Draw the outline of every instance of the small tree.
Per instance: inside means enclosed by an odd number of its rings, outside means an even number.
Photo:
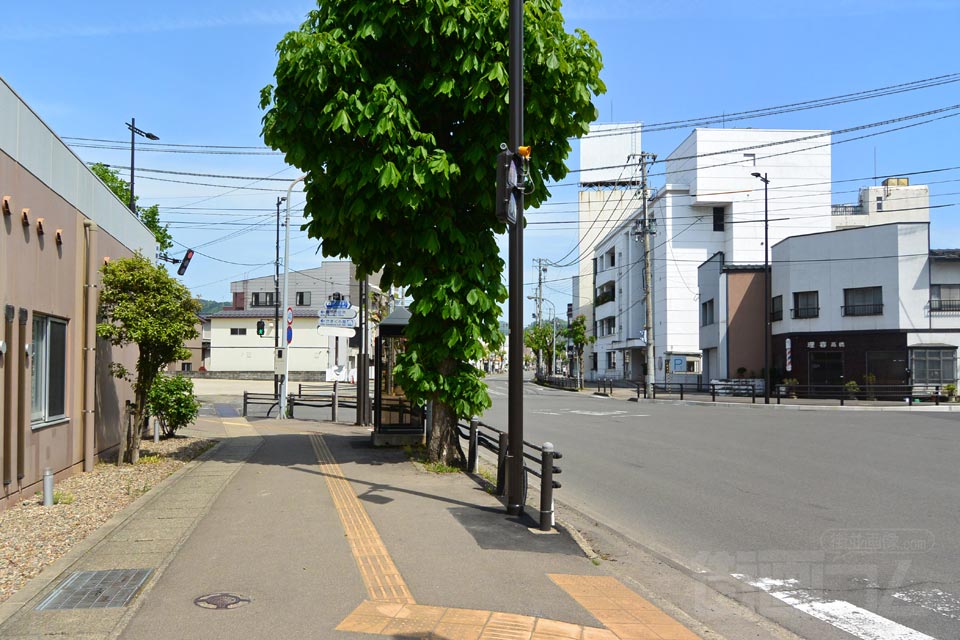
[[[148,405],[149,413],[158,419],[164,436],[171,437],[175,435],[176,431],[190,424],[198,416],[200,404],[193,393],[193,382],[188,378],[177,375],[170,376],[160,373],[153,382],[148,395]]]
[[[135,394],[135,417],[132,432],[122,439],[119,460],[127,459],[134,464],[139,458],[140,438],[148,420],[147,396],[162,368],[170,362],[189,357],[189,351],[183,347],[184,341],[197,337],[197,314],[200,308],[199,302],[192,298],[188,289],[138,252],[134,257],[110,261],[101,268],[102,278],[99,308],[99,316],[102,320],[97,326],[97,336],[108,340],[115,346],[137,345],[139,351],[135,379],[122,364],[112,363],[111,370],[116,377],[132,382]]]
[[[539,376],[541,372],[541,365],[544,353],[549,353],[552,347],[553,339],[553,329],[546,325],[532,325],[524,331],[524,345],[532,350],[536,358],[538,367],[537,374]]]
[[[575,350],[577,360],[578,374],[577,380],[578,388],[583,388],[583,355],[584,349],[587,344],[593,344],[596,340],[596,336],[587,333],[586,324],[586,319],[584,315],[578,315],[564,331],[564,337],[570,341],[573,345]]]

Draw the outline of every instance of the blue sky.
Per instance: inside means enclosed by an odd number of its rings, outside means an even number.
[[[769,2],[686,0],[566,0],[567,29],[583,28],[597,41],[604,58],[607,93],[597,99],[601,122],[661,122],[742,111],[855,92],[959,72],[956,26],[960,23],[960,3],[953,0],[820,0]],[[129,135],[124,123],[134,116],[139,127],[159,135],[163,144],[260,146],[259,90],[273,79],[276,43],[287,30],[297,29],[312,2],[277,0],[268,7],[252,0],[168,2],[5,2],[1,13],[7,50],[0,65],[0,74],[60,136],[124,141],[117,150],[74,146],[81,158],[121,166],[129,165]],[[228,300],[230,280],[272,273],[275,200],[287,186],[281,182],[180,176],[142,171],[135,180],[141,204],[158,204],[178,243],[196,247],[216,260],[197,255],[183,280],[197,294],[209,299]],[[871,175],[893,174],[960,166],[959,116],[833,147],[833,181],[864,179],[835,185],[834,202],[854,202],[857,187],[872,184]],[[740,126],[836,130],[960,104],[960,81],[886,97],[744,121]],[[138,144],[137,168],[206,174],[293,179],[299,174],[275,155],[247,155],[160,153]],[[931,210],[933,246],[960,247],[960,169],[931,175]],[[525,235],[526,282],[534,281],[533,258],[559,259],[577,243],[574,224],[529,227]],[[690,131],[683,129],[643,133],[643,149],[665,157]],[[317,264],[316,245],[294,226],[291,267],[299,270]],[[555,188],[549,220],[575,220],[576,187]],[[569,300],[571,269],[550,271],[546,294],[561,311]]]

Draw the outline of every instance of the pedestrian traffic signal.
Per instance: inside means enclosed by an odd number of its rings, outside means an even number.
[[[264,320],[259,320],[256,327],[258,336],[263,337],[265,334],[265,329],[266,325]]]
[[[518,185],[518,174],[515,155],[509,151],[505,150],[497,155],[496,216],[501,223],[515,224],[517,220],[517,211],[515,195]]]
[[[178,275],[183,276],[194,254],[194,250],[188,248],[178,268]]]

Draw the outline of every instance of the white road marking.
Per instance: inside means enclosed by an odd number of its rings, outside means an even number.
[[[797,588],[798,581],[791,579],[786,580],[765,578],[755,579],[743,574],[730,574],[734,577],[766,592],[777,599],[862,640],[936,640],[932,637],[904,626],[847,602],[838,600],[822,600],[803,589]]]
[[[560,413],[546,411],[533,411],[530,413],[541,415],[545,415],[556,416],[563,415]]]
[[[596,411],[574,410],[570,410],[569,413],[581,415],[592,416],[611,416],[625,414],[628,412],[626,411]]]
[[[506,392],[502,391],[494,390],[490,388],[488,388],[488,392],[490,395],[497,396],[505,396],[509,395]]]
[[[960,620],[960,598],[935,588],[927,589],[916,588],[894,593],[893,597],[935,612],[946,617],[956,620]]]

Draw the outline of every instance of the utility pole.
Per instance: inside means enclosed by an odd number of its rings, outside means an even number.
[[[516,221],[510,225],[509,250],[510,273],[509,278],[509,321],[510,327],[509,350],[508,410],[507,493],[507,514],[520,515],[524,509],[523,406],[523,313],[524,302],[523,279],[523,223],[524,199],[522,187],[511,194],[516,206]],[[524,0],[509,0],[509,151],[518,154],[523,143],[524,109],[523,47],[524,41]]]
[[[275,313],[275,322],[274,326],[275,342],[275,353],[279,349],[280,329],[279,318],[280,320],[280,291],[279,276],[280,254],[280,206],[287,198],[278,196],[276,204],[276,246],[275,269],[275,295],[274,299]],[[275,367],[274,380],[274,395],[278,397],[280,390],[280,376]]]
[[[542,264],[546,261],[542,258],[535,258],[538,278],[538,284],[536,298],[536,320],[538,333],[542,325],[543,278],[543,274],[546,269]],[[537,375],[541,377],[544,373],[543,370],[542,355],[538,350]]]
[[[651,212],[649,211],[647,189],[647,168],[649,163],[655,162],[657,155],[647,152],[640,152],[642,213],[642,230],[644,250],[644,285],[645,319],[646,365],[647,373],[645,383],[646,397],[653,398],[653,385],[655,381],[655,348],[653,318],[652,256],[651,247],[651,237],[655,232]]]

